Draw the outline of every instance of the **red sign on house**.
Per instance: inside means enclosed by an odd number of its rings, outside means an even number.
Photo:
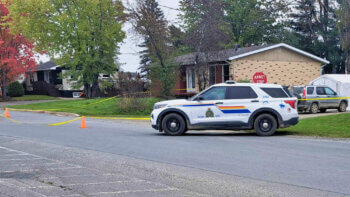
[[[267,83],[267,76],[262,72],[258,72],[254,74],[253,77],[253,82],[256,83]]]

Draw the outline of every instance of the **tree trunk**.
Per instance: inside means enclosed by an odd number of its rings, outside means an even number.
[[[89,99],[91,99],[95,98],[99,96],[100,92],[99,84],[97,83],[91,84],[85,83],[84,85],[84,89],[85,97]]]
[[[2,87],[1,88],[2,92],[2,96],[3,100],[6,100],[7,98],[7,90],[6,77],[5,73],[3,73],[2,82]]]

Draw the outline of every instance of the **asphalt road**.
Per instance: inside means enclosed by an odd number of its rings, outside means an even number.
[[[350,196],[350,141],[298,138],[283,136],[277,136],[264,138],[251,134],[223,132],[189,132],[186,136],[176,137],[170,137],[157,133],[146,122],[95,120],[87,119],[88,129],[79,129],[79,121],[56,127],[50,127],[45,124],[68,121],[73,117],[60,117],[44,114],[17,112],[11,112],[12,118],[20,123],[0,118],[0,192],[4,172],[22,172],[17,169],[10,170],[2,169],[1,158],[1,151],[19,151],[34,157],[42,158],[49,161],[58,161],[66,165],[76,165],[82,168],[99,170],[100,176],[119,173],[134,180],[146,181],[149,185],[132,182],[136,189],[127,191],[140,191],[129,193],[120,193],[120,188],[111,186],[105,191],[96,189],[97,193],[80,187],[69,190],[76,195],[94,196],[111,195],[126,195],[143,196],[147,193],[151,196],[194,196],[198,195],[219,196]],[[64,188],[73,184],[60,181],[57,185]],[[43,180],[50,179],[49,173],[43,173]],[[45,165],[40,168],[51,169]],[[13,181],[19,180],[15,177],[11,177]],[[109,190],[114,187],[113,193]]]

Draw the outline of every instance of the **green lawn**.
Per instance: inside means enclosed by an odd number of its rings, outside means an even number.
[[[21,97],[14,97],[10,98],[9,102],[10,101],[29,101],[46,100],[57,100],[60,98],[54,97],[53,97],[45,95],[25,95]],[[3,101],[1,97],[0,100],[1,103]]]
[[[350,138],[350,113],[345,113],[347,114],[332,115],[320,117],[305,119],[301,120],[296,126],[285,129],[280,130],[279,133],[284,133],[296,135],[309,136],[331,137],[334,138]]]
[[[100,116],[123,117],[149,117],[150,114],[153,108],[153,104],[161,100],[157,98],[141,98],[131,101],[119,98],[117,99],[111,99],[105,102],[100,102],[106,100],[106,98],[100,98],[96,99],[69,100],[53,101],[53,102],[24,105],[9,106],[9,108],[20,109],[39,110],[61,112],[75,113],[80,115],[89,116]]]
[[[29,101],[44,100],[59,100],[59,98],[55,97],[53,97],[45,95],[25,95],[21,97],[15,97],[11,98],[11,101]]]

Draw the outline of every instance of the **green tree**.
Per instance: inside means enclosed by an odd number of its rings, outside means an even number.
[[[53,1],[49,0],[43,0],[39,1],[35,0],[11,0],[10,10],[11,26],[16,32],[20,32],[34,41],[37,50],[46,50],[51,57],[56,57],[56,63],[63,66],[69,70],[67,75],[72,76],[72,81],[75,87],[80,87],[84,86],[85,92],[89,98],[95,97],[99,89],[99,76],[102,74],[114,74],[117,70],[117,66],[115,59],[119,49],[118,44],[122,42],[125,36],[122,30],[122,26],[125,20],[124,8],[120,0],[73,0],[57,0]]]
[[[228,35],[225,31],[225,26],[223,4],[222,0],[215,1],[211,0],[180,0],[180,8],[181,12],[180,16],[184,24],[183,27],[186,35],[185,42],[190,51],[196,53],[196,59],[194,62],[194,66],[196,77],[196,82],[200,91],[205,89],[209,84],[209,77],[208,72],[209,66],[208,59],[211,51],[215,51],[224,49],[226,44],[229,42]]]
[[[228,31],[230,35],[230,46],[237,44],[244,46],[259,45],[263,43],[272,43],[279,42],[282,35],[281,33],[283,29],[280,21],[278,21],[279,17],[287,10],[287,3],[283,0],[279,1],[263,0],[223,0],[224,4],[225,20],[228,25]]]
[[[135,5],[131,6],[129,10],[129,15],[133,25],[135,32],[142,36],[144,40],[144,45],[147,50],[143,51],[142,60],[143,67],[140,67],[145,70],[149,70],[152,81],[152,85],[160,85],[162,92],[165,97],[171,96],[175,81],[175,77],[177,69],[173,62],[173,56],[174,50],[172,46],[167,20],[166,19],[156,0],[137,0]]]
[[[293,31],[295,40],[293,40],[293,45],[301,49],[309,52],[321,57],[328,59],[331,63],[325,67],[324,72],[327,73],[332,73],[341,72],[341,68],[343,67],[342,53],[340,47],[340,38],[339,33],[336,27],[337,19],[334,5],[330,4],[329,0],[297,0],[295,10],[290,16],[290,27]]]
[[[346,73],[350,73],[350,0],[341,0],[341,5],[338,13],[339,17],[339,20],[338,27],[341,37],[341,45],[345,55],[346,61],[346,66],[345,71]]]

